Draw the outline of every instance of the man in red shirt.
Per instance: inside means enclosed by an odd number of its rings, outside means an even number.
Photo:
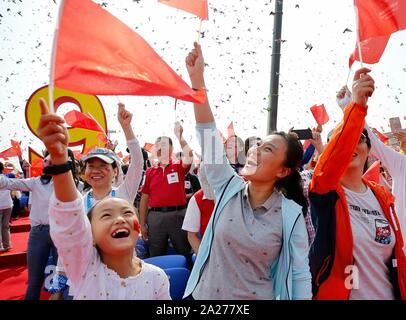
[[[157,138],[155,145],[157,157],[159,162],[157,166],[149,168],[145,174],[145,181],[141,191],[140,211],[141,233],[144,241],[148,241],[149,249],[151,256],[165,255],[167,251],[168,238],[170,239],[175,249],[178,253],[184,255],[190,262],[191,254],[191,248],[187,238],[187,233],[182,228],[183,221],[186,209],[185,177],[190,169],[193,158],[192,150],[182,136],[183,130],[179,124],[175,129],[176,136],[182,148],[184,156],[181,161],[176,161],[171,160],[173,149],[172,140],[168,137],[163,136]]]

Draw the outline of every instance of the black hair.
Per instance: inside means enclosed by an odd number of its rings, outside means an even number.
[[[256,136],[250,136],[252,137],[248,137],[245,141],[244,143],[245,151],[245,155],[247,155],[248,151],[251,146],[252,142],[255,141],[255,143],[261,141],[261,138],[260,138]]]
[[[171,138],[167,136],[161,136],[157,138],[156,141],[157,142],[161,141],[163,139],[168,139],[170,147],[171,146],[173,146],[173,143]]]
[[[302,212],[305,217],[308,213],[308,202],[304,194],[303,189],[303,185],[302,178],[299,172],[301,162],[304,153],[302,144],[297,138],[292,135],[288,134],[284,132],[274,132],[270,134],[278,135],[284,138],[288,145],[284,166],[291,169],[291,173],[287,176],[277,181],[275,185],[275,188],[286,196],[286,198],[290,199],[294,201],[302,207]]]
[[[3,163],[1,161],[0,163],[0,173],[3,173],[4,167]]]
[[[79,162],[75,159],[74,154],[72,150],[68,148],[67,150],[68,154],[68,161],[70,162],[72,175],[76,186],[78,186],[80,180],[78,176],[79,171]],[[51,181],[52,177],[48,175],[42,174],[40,179],[42,184],[47,184]],[[48,156],[49,154],[48,150],[46,148],[44,151],[43,149],[43,154],[44,158]]]
[[[128,170],[129,166],[128,164],[125,164],[121,166],[121,169],[124,175],[126,175]]]
[[[238,150],[237,157],[237,163],[233,165],[235,165],[238,167],[243,167],[245,164],[246,158],[245,147],[244,150]],[[234,138],[237,140],[238,147],[244,145],[244,141],[239,137],[236,135],[230,135],[226,140],[224,144],[227,145],[229,139]]]
[[[363,129],[363,132],[362,132],[366,138],[366,141],[365,141],[367,145],[369,151],[371,148],[371,143],[368,133],[369,132],[365,129]],[[367,171],[369,166],[368,165],[369,159],[368,155],[364,164],[363,170],[363,174]]]

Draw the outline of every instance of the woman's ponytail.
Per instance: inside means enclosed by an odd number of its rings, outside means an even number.
[[[272,134],[281,135],[286,140],[288,147],[284,166],[291,169],[291,173],[287,176],[277,181],[275,187],[278,191],[282,192],[286,198],[290,199],[294,201],[302,207],[302,211],[305,217],[308,212],[308,203],[303,191],[303,185],[302,178],[299,172],[300,165],[303,157],[303,147],[301,143],[297,138],[292,135],[281,132],[276,132]]]

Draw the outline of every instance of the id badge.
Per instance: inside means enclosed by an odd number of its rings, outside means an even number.
[[[185,189],[191,189],[192,187],[191,182],[186,180],[185,183]]]
[[[174,172],[167,175],[168,184],[178,183],[179,181],[178,173],[176,172]]]

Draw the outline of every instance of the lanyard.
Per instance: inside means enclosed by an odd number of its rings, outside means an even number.
[[[92,196],[91,197],[91,193],[90,191],[87,195],[87,211],[90,211],[91,207],[92,209],[92,204],[91,200]],[[113,189],[111,193],[111,197],[115,197],[116,195],[116,190]]]

